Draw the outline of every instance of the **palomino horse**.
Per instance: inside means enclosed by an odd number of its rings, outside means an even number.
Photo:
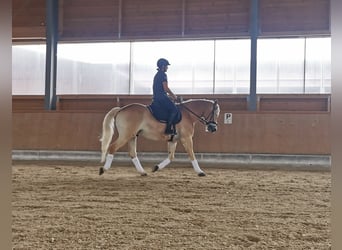
[[[217,131],[217,121],[220,111],[217,101],[202,99],[190,99],[177,104],[182,115],[182,120],[176,126],[177,134],[172,137],[164,134],[165,124],[160,122],[154,118],[146,105],[135,103],[127,105],[123,107],[116,107],[110,110],[106,115],[103,122],[102,136],[100,140],[102,153],[101,162],[105,162],[104,166],[100,168],[99,173],[100,175],[110,168],[112,163],[114,153],[128,142],[129,155],[136,169],[142,175],[147,175],[140,162],[137,156],[136,145],[138,136],[143,136],[148,139],[155,140],[161,140],[168,141],[168,157],[153,168],[152,172],[162,169],[168,165],[174,158],[177,142],[180,141],[188,154],[195,172],[200,176],[205,176],[205,174],[201,169],[195,157],[193,149],[193,143],[194,127],[197,122],[201,122],[205,125],[206,131],[213,132]],[[111,142],[116,127],[118,134],[117,138],[112,144]]]

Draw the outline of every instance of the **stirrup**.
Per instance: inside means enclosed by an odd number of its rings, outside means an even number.
[[[174,136],[177,134],[171,134],[170,136],[170,140],[169,138],[168,142],[172,142],[174,138]]]

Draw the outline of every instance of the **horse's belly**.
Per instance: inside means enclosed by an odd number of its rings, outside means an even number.
[[[154,141],[160,140],[164,140],[164,138],[165,136],[163,132],[165,128],[164,127],[162,124],[163,128],[146,128],[142,130],[141,135],[145,138],[151,140],[156,140]]]

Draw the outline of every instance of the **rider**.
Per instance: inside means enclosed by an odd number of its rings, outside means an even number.
[[[174,102],[177,100],[177,96],[172,92],[168,86],[168,82],[166,73],[170,64],[167,59],[161,58],[157,61],[157,72],[154,77],[153,84],[153,101],[160,105],[163,109],[167,111],[169,115],[168,117],[167,124],[165,131],[165,134],[172,135],[176,134],[176,132],[173,128],[174,126],[173,122],[178,112],[178,110]]]

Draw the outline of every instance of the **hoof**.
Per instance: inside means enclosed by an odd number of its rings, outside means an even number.
[[[147,176],[147,173],[141,173],[141,176]]]
[[[99,170],[99,175],[102,175],[104,172],[104,170],[102,166]]]
[[[159,170],[159,169],[158,165],[157,165],[153,167],[152,172],[155,172]]]
[[[206,176],[207,175],[203,172],[202,172],[197,175],[200,177]]]

